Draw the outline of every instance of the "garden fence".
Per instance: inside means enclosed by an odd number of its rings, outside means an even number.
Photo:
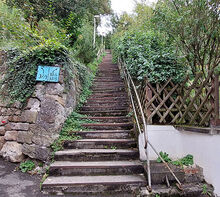
[[[182,83],[178,84],[174,83],[171,78],[162,84],[154,84],[150,83],[146,80],[143,84],[139,89],[139,93],[141,96],[141,101],[147,120],[147,124],[169,124],[180,125],[203,126],[210,126],[210,123],[215,124],[218,122],[219,116],[219,77],[213,74],[213,72],[209,72],[207,77],[203,77],[203,73],[198,73],[192,80],[188,75]]]

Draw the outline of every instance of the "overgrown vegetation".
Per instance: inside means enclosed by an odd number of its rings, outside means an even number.
[[[182,158],[177,160],[173,160],[170,158],[168,153],[160,151],[162,152],[159,153],[160,155],[163,159],[165,161],[174,165],[179,166],[189,166],[194,164],[193,156],[189,154]],[[162,161],[158,156],[157,161],[158,163],[162,163]]]
[[[54,142],[51,146],[51,147],[53,150],[55,152],[63,149],[63,142],[67,140],[70,141],[72,141],[80,139],[80,137],[75,134],[74,131],[80,131],[85,130],[87,129],[83,127],[80,125],[87,123],[92,123],[93,121],[86,119],[80,119],[87,117],[84,115],[82,115],[76,112],[73,112],[67,119],[65,122],[63,127],[61,131],[58,139],[54,141]]]
[[[30,1],[15,1],[0,2],[0,49],[6,51],[8,55],[7,68],[5,71],[5,77],[0,83],[0,91],[1,99],[9,101],[9,104],[19,101],[24,105],[27,100],[33,93],[36,82],[37,66],[42,65],[52,66],[56,64],[62,65],[65,73],[65,82],[68,83],[73,76],[79,76],[81,82],[83,86],[91,80],[96,68],[90,69],[91,63],[95,61],[97,51],[100,46],[100,42],[98,38],[95,49],[92,44],[93,25],[90,19],[98,12],[93,7],[96,3],[92,4],[83,2],[76,2],[68,7],[60,1],[60,4],[56,1],[42,1],[38,2]],[[100,3],[97,8],[103,12],[109,12],[110,5],[107,4],[108,0]],[[58,8],[58,4],[63,6],[63,9]],[[78,13],[79,9],[83,12]]]
[[[213,71],[220,63],[219,59],[220,31],[220,20],[219,16],[220,12],[220,6],[219,1],[215,0],[208,1],[206,0],[184,1],[176,0],[159,0],[156,5],[151,7],[144,1],[136,4],[135,14],[131,15],[123,14],[120,18],[116,17],[113,18],[113,26],[116,28],[112,37],[111,46],[113,50],[113,55],[115,63],[120,58],[125,61],[130,72],[134,78],[140,81],[146,78],[152,83],[161,83],[166,82],[171,77],[174,83],[178,83],[182,82],[185,75],[188,74],[193,77],[198,72],[202,72],[204,77],[207,76],[208,71]]]

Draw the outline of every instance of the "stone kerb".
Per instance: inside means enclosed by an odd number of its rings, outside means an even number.
[[[70,87],[67,91],[64,81],[64,72],[62,68],[60,69],[59,83],[37,82],[34,94],[29,99],[25,108],[20,110],[20,103],[16,103],[9,107],[4,103],[0,102],[0,154],[5,158],[13,162],[21,162],[26,154],[29,157],[45,161],[49,159],[50,155],[50,146],[52,143],[58,136],[64,122],[68,115],[72,112],[76,105],[77,97],[78,99],[80,85],[79,80],[75,78],[70,81]]]

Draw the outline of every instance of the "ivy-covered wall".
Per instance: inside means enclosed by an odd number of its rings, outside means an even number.
[[[49,159],[50,155],[50,146],[54,140],[58,137],[59,133],[64,122],[68,115],[72,112],[76,105],[81,89],[81,84],[79,78],[75,74],[74,66],[69,66],[70,69],[68,74],[73,74],[66,84],[65,77],[65,69],[61,66],[56,64],[53,66],[60,66],[61,69],[58,83],[37,82],[34,89],[34,93],[29,97],[25,106],[21,102],[16,102],[12,105],[8,105],[8,101],[0,102],[0,154],[5,158],[13,162],[19,162],[23,159],[24,155],[37,159],[45,161]],[[3,68],[3,66],[5,55],[1,55],[0,61],[1,65],[0,68]]]

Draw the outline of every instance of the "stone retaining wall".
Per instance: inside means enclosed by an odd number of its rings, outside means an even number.
[[[44,161],[48,160],[50,156],[50,145],[58,136],[64,122],[67,117],[73,110],[75,108],[77,99],[81,88],[79,80],[75,78],[70,82],[71,86],[67,91],[64,81],[64,72],[62,68],[60,69],[59,83],[53,83],[37,82],[34,94],[29,99],[25,108],[21,110],[20,107],[21,107],[20,102],[8,107],[6,103],[0,103],[0,154],[5,158],[13,162],[20,162],[24,157],[24,155]],[[4,64],[5,54],[0,53],[0,64],[1,76],[3,72]]]

